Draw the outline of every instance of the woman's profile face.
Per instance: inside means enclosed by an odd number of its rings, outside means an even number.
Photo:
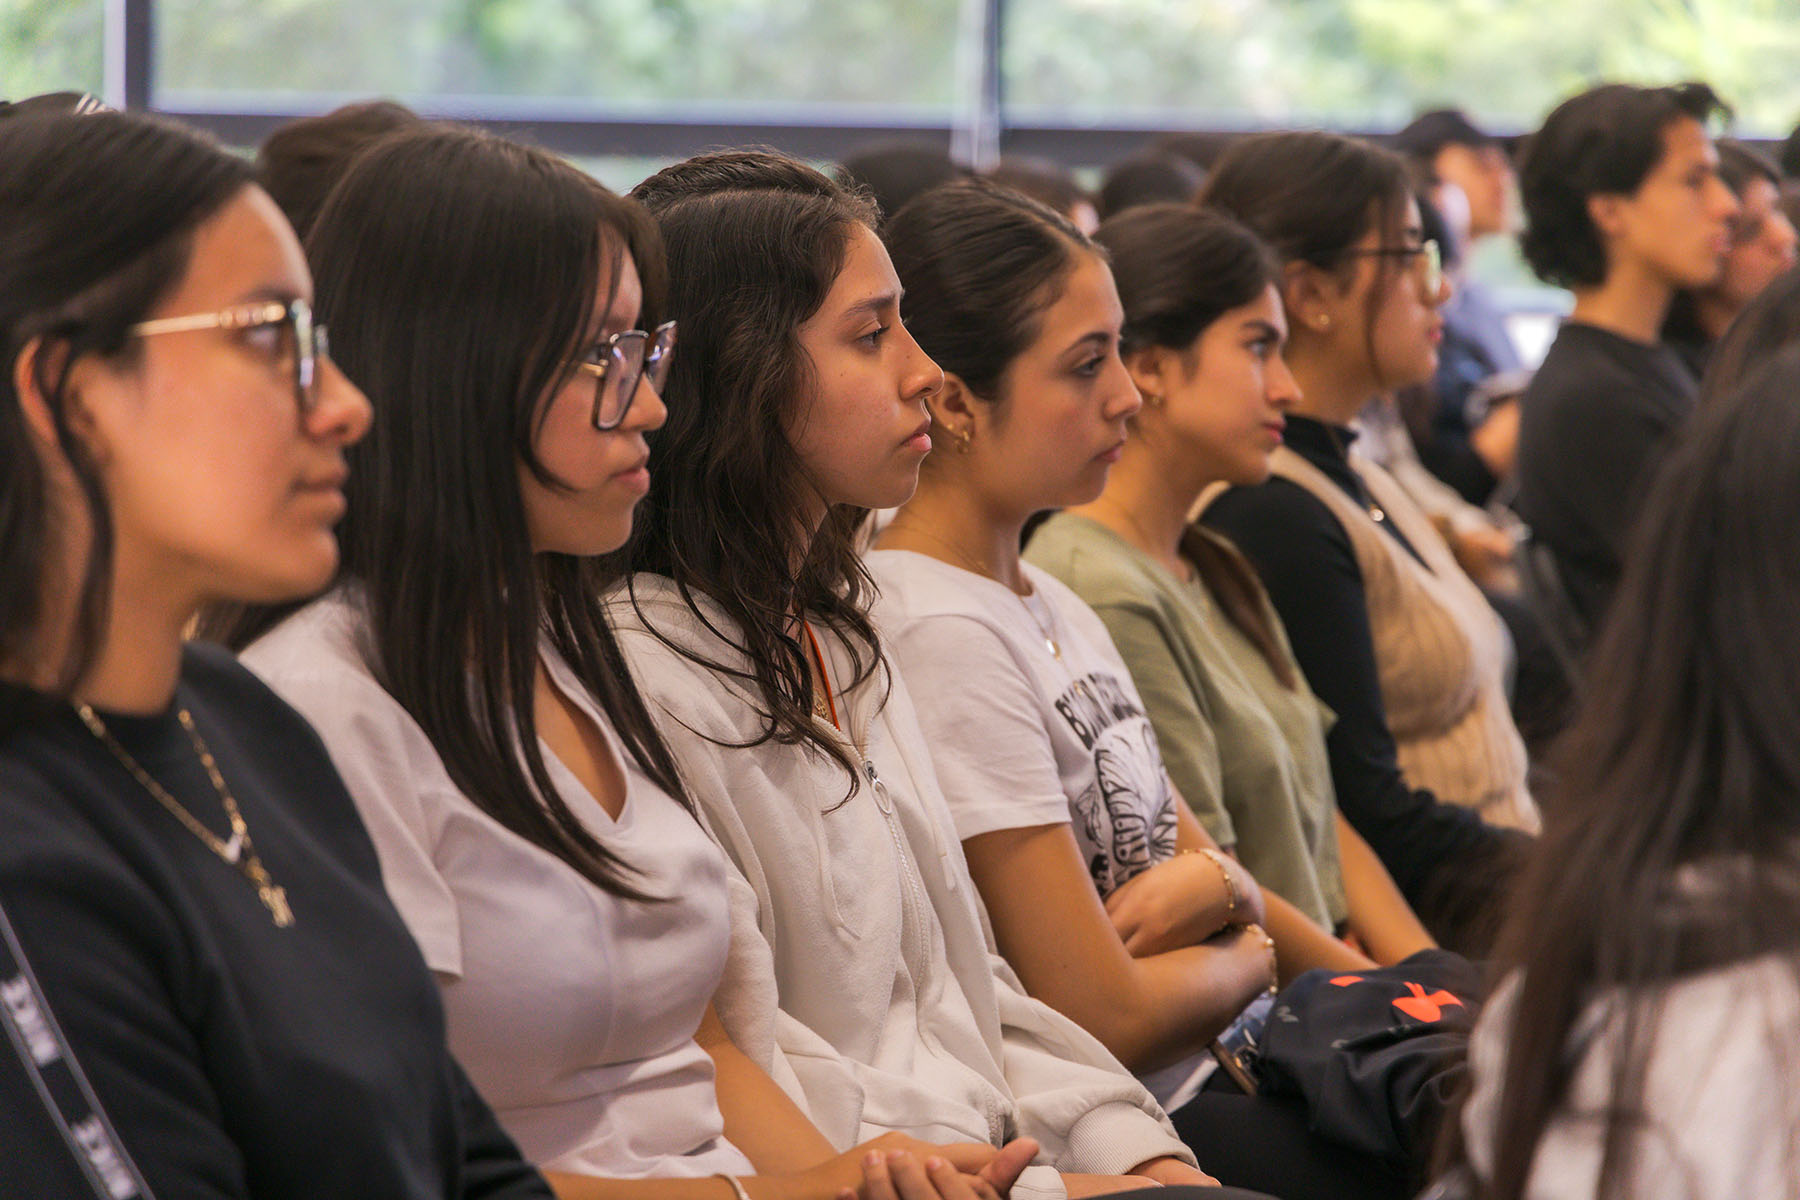
[[[521,462],[519,469],[521,494],[533,550],[587,557],[603,554],[622,546],[631,533],[634,508],[649,489],[647,432],[661,427],[668,413],[648,379],[642,380],[619,426],[602,433],[593,426],[596,390],[603,382],[590,372],[577,369],[577,361],[604,362],[607,341],[614,335],[638,327],[643,290],[635,263],[623,249],[606,248],[599,272],[599,283],[590,328],[584,332],[575,360],[543,404],[533,445],[539,461],[556,482],[541,481]],[[617,285],[613,286],[613,254],[620,254]]]
[[[900,319],[901,287],[884,246],[872,231],[859,223],[852,225],[844,264],[820,307],[798,330],[798,340],[812,367],[814,393],[796,405],[785,420],[787,436],[825,506],[845,504],[871,508],[894,508],[910,498],[917,485],[919,467],[932,448],[925,398],[942,383],[943,373],[912,337]]]
[[[292,328],[275,325],[245,329],[199,328],[141,336],[134,356],[119,362],[80,360],[70,376],[69,402],[78,430],[90,445],[110,505],[115,534],[114,578],[124,587],[147,587],[191,601],[280,602],[316,592],[330,582],[339,557],[333,527],[344,513],[345,448],[366,433],[371,415],[368,401],[326,358],[317,363],[316,399],[304,415],[298,402]],[[266,302],[312,301],[312,281],[304,256],[285,218],[263,190],[250,185],[195,230],[189,262],[180,280],[145,319],[199,316]]]
[[[1299,398],[1299,389],[1281,354],[1288,332],[1280,295],[1272,282],[1253,301],[1226,311],[1205,328],[1185,354],[1186,362],[1162,399],[1160,415],[1155,417],[1167,436],[1171,450],[1208,482],[1222,481],[1241,486],[1260,484],[1268,478],[1270,454],[1281,444],[1286,413]],[[1148,412],[1139,415],[1140,424],[1151,418]]]
[[[1423,233],[1417,202],[1408,196],[1397,229],[1371,228],[1353,249],[1357,256],[1355,283],[1351,291],[1351,313],[1361,314],[1362,326],[1353,318],[1352,325],[1369,355],[1374,380],[1383,388],[1409,387],[1429,381],[1436,370],[1444,323],[1439,310],[1452,294],[1447,279],[1441,279],[1434,290],[1426,277],[1427,261],[1422,251]]]
[[[1140,410],[1141,398],[1119,355],[1123,311],[1109,266],[1095,254],[1077,250],[1054,301],[1040,314],[1036,338],[1005,367],[995,404],[973,403],[976,421],[969,449],[972,471],[1000,506],[1026,513],[1085,503],[1098,497],[1125,444],[1128,419]]]

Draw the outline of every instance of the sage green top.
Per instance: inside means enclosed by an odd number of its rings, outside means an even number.
[[[1221,845],[1233,848],[1261,885],[1277,893],[1329,930],[1339,926],[1348,914],[1335,828],[1335,798],[1324,739],[1334,715],[1306,687],[1278,617],[1264,598],[1264,610],[1298,686],[1286,688],[1256,646],[1229,620],[1205,584],[1179,579],[1160,563],[1098,522],[1061,512],[1037,529],[1024,557],[1060,579],[1098,613],[1127,665],[1148,712],[1170,777],[1204,826]],[[1230,542],[1202,528],[1201,534],[1229,548]]]

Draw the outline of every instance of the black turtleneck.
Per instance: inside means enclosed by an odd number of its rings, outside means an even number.
[[[1485,824],[1470,810],[1438,801],[1430,791],[1411,788],[1402,775],[1383,706],[1363,580],[1348,533],[1324,503],[1296,483],[1276,476],[1260,486],[1228,488],[1204,513],[1204,523],[1234,540],[1256,567],[1283,622],[1297,660],[1311,688],[1338,716],[1326,740],[1339,808],[1380,857],[1414,907],[1440,937],[1451,920],[1434,920],[1433,909],[1462,911],[1486,897],[1446,897],[1458,876],[1489,882],[1491,871],[1465,871],[1472,859],[1516,854],[1518,835]],[[1346,457],[1353,431],[1290,413],[1285,437],[1288,445],[1360,504],[1368,505],[1366,489]],[[1381,522],[1405,546],[1392,522]]]

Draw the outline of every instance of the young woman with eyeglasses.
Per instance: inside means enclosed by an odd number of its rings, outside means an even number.
[[[944,377],[900,323],[901,288],[873,227],[872,207],[805,165],[776,155],[745,152],[703,156],[658,173],[633,192],[655,213],[670,253],[671,313],[683,323],[683,351],[669,378],[670,422],[652,445],[652,488],[625,554],[616,602],[621,641],[695,799],[738,871],[745,942],[738,1004],[723,1011],[728,1025],[794,1081],[834,1145],[896,1128],[924,1137],[1001,1143],[1020,1133],[1036,1139],[1042,1152],[1017,1185],[1037,1197],[1079,1196],[1147,1185],[1207,1183],[1151,1097],[1087,1032],[1026,994],[990,952],[981,911],[906,685],[892,669],[868,614],[872,587],[854,546],[866,510],[904,502],[931,447],[926,403]]]
[[[369,404],[330,362],[308,311],[314,285],[294,234],[241,160],[183,130],[138,116],[19,116],[0,124],[0,338],[6,366],[0,387],[0,828],[0,1174],[7,1194],[62,1200],[161,1195],[274,1199],[371,1194],[416,1200],[550,1196],[450,1058],[437,992],[406,928],[383,893],[375,852],[325,751],[300,717],[218,649],[183,645],[184,629],[209,602],[281,602],[323,587],[339,562],[332,528],[344,511],[345,451],[369,427]]]
[[[563,1199],[729,1200],[743,1187],[753,1200],[833,1200],[844,1187],[969,1200],[988,1182],[923,1160],[942,1152],[975,1172],[996,1156],[984,1145],[974,1159],[900,1140],[880,1145],[868,1179],[860,1153],[839,1154],[770,1079],[726,1040],[711,1007],[730,943],[725,862],[693,814],[674,765],[625,670],[602,610],[595,557],[623,542],[648,483],[646,438],[667,415],[656,391],[672,361],[675,326],[653,320],[663,288],[662,249],[644,212],[552,156],[472,130],[436,127],[390,139],[357,159],[320,216],[308,243],[345,369],[368,389],[381,418],[355,457],[337,587],[296,613],[248,613],[234,636],[274,624],[245,650],[245,661],[313,721],[348,784],[379,851],[386,885],[441,984],[452,1048],[526,1155],[546,1168]],[[1006,1161],[989,1171],[1004,1190]]]
[[[1449,293],[1433,246],[1423,240],[1404,164],[1395,154],[1356,139],[1315,132],[1284,132],[1247,137],[1223,155],[1199,201],[1241,220],[1274,248],[1281,262],[1281,294],[1290,337],[1286,358],[1299,388],[1266,484],[1218,489],[1202,498],[1205,524],[1231,538],[1257,567],[1309,685],[1336,717],[1327,740],[1338,803],[1440,943],[1466,953],[1481,954],[1503,901],[1501,889],[1521,850],[1501,828],[1535,829],[1536,813],[1526,786],[1526,754],[1505,695],[1509,641],[1498,616],[1455,562],[1443,540],[1389,476],[1357,453],[1348,423],[1377,393],[1430,378],[1442,325],[1438,309]]]

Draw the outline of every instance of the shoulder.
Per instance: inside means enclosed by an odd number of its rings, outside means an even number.
[[[759,736],[767,724],[737,623],[708,597],[697,592],[685,597],[673,581],[661,575],[639,573],[612,589],[605,598],[606,615],[636,686],[652,710],[673,719],[674,727],[664,725],[664,734],[677,735],[684,729],[710,740],[738,741]]]
[[[1166,590],[1170,581],[1162,570],[1105,529],[1082,517],[1061,513],[1045,522],[1034,536],[1024,556],[1028,566],[1034,566],[1054,577],[1095,608],[1110,606],[1142,607],[1148,599]]]
[[[1541,415],[1556,415],[1564,405],[1618,406],[1630,406],[1646,394],[1689,390],[1678,358],[1666,346],[1637,344],[1607,331],[1571,322],[1563,326],[1527,388],[1523,413],[1529,420],[1535,404]]]
[[[1230,487],[1218,495],[1200,516],[1203,524],[1228,538],[1233,548],[1249,554],[1289,542],[1297,535],[1342,540],[1347,538],[1346,530],[1326,502],[1301,483],[1278,475],[1259,485]]]
[[[1003,585],[920,553],[903,550],[872,551],[865,560],[879,590],[874,612],[884,636],[902,637],[916,623],[958,619],[1003,633],[1026,616]]]
[[[305,717],[321,733],[326,744],[338,755],[365,754],[437,762],[437,755],[423,731],[395,698],[381,685],[359,646],[365,623],[353,605],[331,596],[298,611],[243,651],[243,664]]]

